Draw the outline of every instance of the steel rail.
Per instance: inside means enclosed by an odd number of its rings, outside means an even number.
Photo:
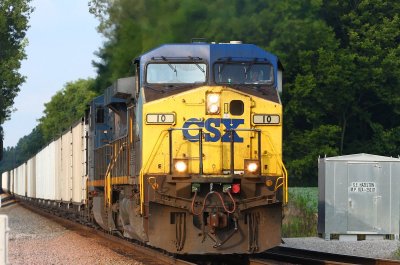
[[[118,252],[131,257],[136,260],[143,258],[145,259],[143,264],[150,265],[195,265],[195,263],[191,263],[155,249],[150,248],[142,244],[113,235],[97,228],[91,227],[77,222],[77,220],[72,220],[61,217],[44,210],[55,210],[50,208],[39,208],[21,201],[20,205],[30,210],[35,213],[52,220],[65,227],[66,229],[78,232],[82,232],[86,235],[88,234],[106,239],[108,242],[113,243],[118,246]],[[120,249],[123,247],[126,252]],[[111,247],[106,244],[105,246]]]
[[[287,262],[297,264],[330,264],[334,265],[339,264],[354,264],[377,265],[399,265],[400,261],[375,258],[353,256],[347,255],[329,253],[325,252],[321,252],[309,250],[298,249],[286,247],[275,247],[263,253],[254,255],[253,263],[250,262],[251,265],[266,264],[271,264],[269,263],[261,263],[267,260],[274,260],[283,262]]]

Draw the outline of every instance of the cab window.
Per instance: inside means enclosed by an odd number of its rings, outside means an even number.
[[[214,66],[214,79],[217,84],[273,84],[273,68],[271,64],[265,63],[241,62],[224,62],[222,63],[216,63]]]
[[[152,63],[148,64],[147,68],[146,77],[146,82],[149,84],[183,84],[206,83],[206,64],[202,63],[171,63],[167,62],[165,63]]]

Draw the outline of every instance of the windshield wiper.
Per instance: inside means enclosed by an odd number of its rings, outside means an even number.
[[[195,64],[200,70],[203,74],[205,74],[205,70],[202,68],[201,68],[199,64],[195,63]]]
[[[177,77],[177,72],[176,67],[173,67],[171,63],[170,64],[164,56],[160,57],[166,62],[168,63],[168,65],[175,74]]]
[[[246,74],[245,72],[246,76],[246,80],[247,79],[247,75],[250,71],[253,65],[257,62],[258,58],[254,58],[252,62],[249,63],[247,68],[246,69]]]

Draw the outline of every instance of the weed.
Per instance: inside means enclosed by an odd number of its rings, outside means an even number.
[[[285,217],[283,222],[282,231],[282,237],[304,237],[317,236],[317,226],[318,192],[318,188],[312,187],[314,188],[289,188],[289,203],[285,211]]]
[[[393,258],[396,259],[400,259],[400,248],[398,248],[393,254]]]

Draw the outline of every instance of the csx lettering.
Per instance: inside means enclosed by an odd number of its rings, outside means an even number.
[[[204,128],[207,132],[204,133],[204,140],[207,142],[216,142],[221,139],[222,142],[230,142],[230,130],[238,129],[239,125],[244,124],[244,119],[226,119],[210,118],[204,121],[194,118],[190,118],[183,124],[183,128],[195,128],[195,126],[202,128]],[[195,142],[199,141],[199,130],[183,130],[183,134],[186,139],[191,142]],[[243,138],[238,135],[234,130],[233,133],[233,142],[243,142]],[[222,124],[226,128],[226,132],[221,136],[221,133],[219,129]]]

